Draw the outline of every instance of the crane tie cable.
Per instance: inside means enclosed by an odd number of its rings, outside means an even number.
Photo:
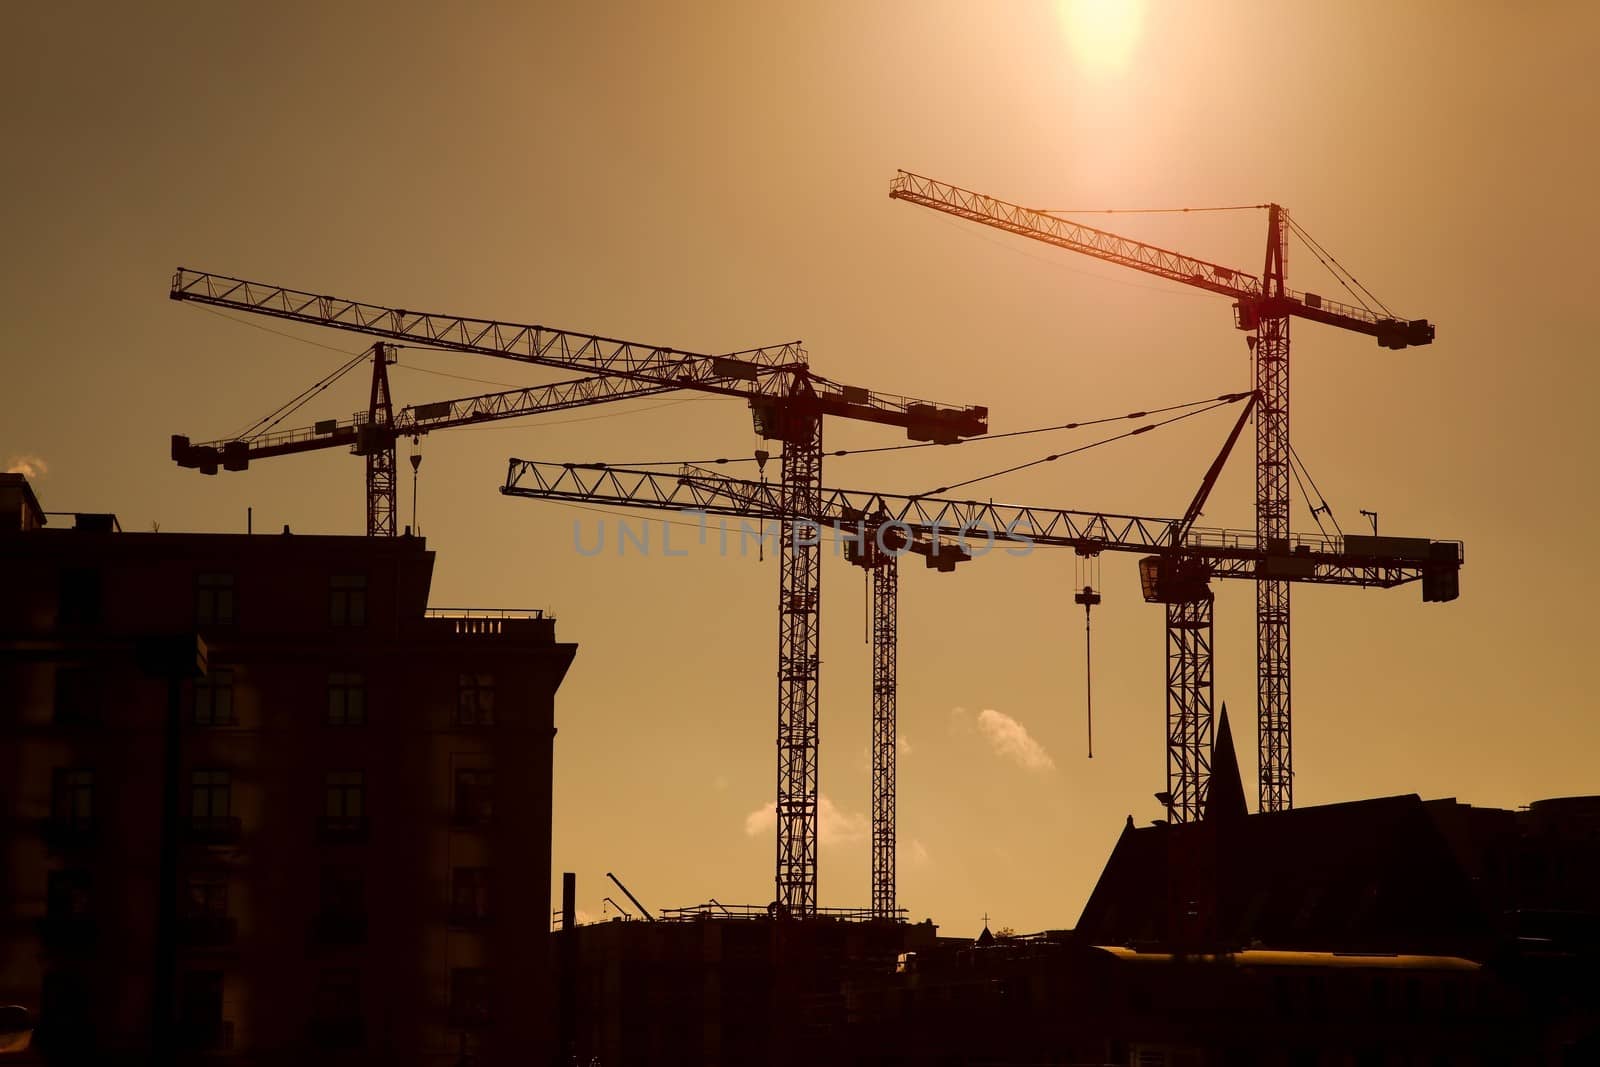
[[[1077,209],[1029,209],[1039,214],[1060,215],[1085,214],[1148,214],[1171,213],[1194,213],[1257,210],[1267,209],[1270,205],[1266,204],[1250,204],[1227,206],[1144,208],[1133,209],[1127,208]]]
[[[237,435],[236,439],[246,441],[253,440],[275,427],[285,418],[299,409],[365,360],[370,347],[354,356],[347,362]]]
[[[1183,413],[1155,423],[1151,423],[1059,453],[1052,454],[1027,462],[929,490],[913,496],[923,497],[946,492],[1058,460],[1099,446],[1135,436],[1223,407],[1251,394],[1243,393],[1221,398],[1205,407]]]
[[[1312,509],[1312,515],[1315,520],[1318,509],[1325,512],[1339,536],[1343,536],[1342,528],[1303,460],[1291,444],[1289,451],[1291,459],[1304,473],[1306,479],[1317,496],[1321,507]],[[1305,494],[1309,505],[1310,494]],[[1320,519],[1318,520],[1319,530],[1321,527]],[[1301,492],[1305,492],[1304,485]]]
[[[826,458],[900,451],[932,447],[949,448],[963,445],[1052,432],[1072,430],[1121,421],[1136,419],[1206,405],[1217,406],[1247,398],[1250,391],[1224,394],[1210,398],[1115,416],[1110,416],[962,439],[947,444],[924,442],[856,449],[837,449],[822,453]],[[657,460],[603,463],[597,466],[608,467],[707,466],[757,462],[756,457],[716,457],[712,458],[680,460]]]
[[[1363,298],[1346,284],[1340,274],[1346,276],[1391,317],[1396,317],[1390,309],[1319,243],[1301,226],[1291,217],[1287,217],[1288,224],[1294,232],[1304,240],[1319,260],[1352,296],[1370,312],[1372,309]],[[1326,261],[1322,260],[1323,255],[1327,257]]]

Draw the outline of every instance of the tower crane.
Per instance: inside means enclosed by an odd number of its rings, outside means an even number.
[[[248,433],[235,437],[193,444],[186,435],[171,435],[171,458],[180,466],[214,476],[220,470],[243,471],[253,462],[274,457],[342,447],[366,459],[366,531],[369,537],[396,535],[395,447],[400,438],[417,438],[430,432],[660,394],[674,390],[674,386],[600,375],[393,409],[387,367],[394,363],[396,345],[379,340],[368,349],[372,366],[372,384],[368,409],[344,420],[324,420],[305,427]],[[725,358],[743,359],[746,353],[732,353]]]
[[[839,384],[812,372],[800,343],[746,351],[735,356],[709,356],[530,325],[386,307],[179,267],[172,279],[169,298],[455,351],[469,352],[636,382],[741,398],[749,402],[757,434],[780,443],[779,623],[775,899],[790,915],[811,915],[816,907],[818,812],[817,794],[820,564],[818,545],[795,535],[797,517],[814,512],[821,481],[823,416],[834,416],[904,428],[911,440],[950,443],[987,432],[987,408],[941,405]]]
[[[1455,600],[1463,554],[1460,542],[1407,538],[1300,536],[1280,544],[1238,531],[1198,530],[1193,525],[1256,401],[1253,393],[1183,517],[1172,519],[822,488],[808,520],[835,529],[846,542],[847,559],[873,573],[872,914],[881,918],[895,915],[895,682],[898,558],[908,550],[924,556],[927,567],[947,571],[973,556],[967,541],[975,533],[1014,544],[1068,547],[1085,556],[1107,551],[1139,553],[1143,598],[1166,606],[1168,639],[1167,809],[1172,822],[1199,819],[1208,785],[1214,699],[1212,676],[1212,578],[1388,588],[1421,581],[1425,601]],[[706,516],[771,519],[786,515],[781,491],[767,483],[731,478],[688,466],[677,473],[582,464],[511,459],[502,494],[585,504],[638,507]]]
[[[1383,312],[1332,301],[1313,293],[1290,290],[1286,283],[1286,243],[1291,227],[1320,255],[1323,250],[1292,222],[1280,204],[1264,205],[1268,216],[1264,268],[1258,276],[1073,222],[1055,213],[1025,207],[902,170],[890,182],[888,196],[1233,299],[1235,328],[1248,332],[1255,365],[1254,389],[1262,396],[1256,426],[1256,537],[1265,549],[1288,542],[1290,490],[1289,390],[1290,318],[1300,318],[1374,337],[1382,347],[1396,350],[1433,343],[1436,328],[1426,320],[1400,320],[1351,275],[1355,288],[1339,280],[1359,303],[1370,297]],[[1257,644],[1259,807],[1264,812],[1293,807],[1290,682],[1290,587],[1287,579],[1269,578],[1257,583]],[[1196,623],[1186,613],[1169,639],[1187,641]]]

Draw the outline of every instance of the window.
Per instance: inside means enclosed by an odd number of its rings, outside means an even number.
[[[321,912],[325,915],[350,917],[365,915],[364,880],[362,869],[354,866],[326,866],[322,869],[321,890]]]
[[[366,624],[366,604],[367,584],[365,575],[334,575],[330,581],[330,623],[336,627],[360,627]]]
[[[486,769],[457,769],[455,776],[455,812],[458,822],[485,824],[493,818],[494,771]]]
[[[47,917],[52,920],[71,920],[85,918],[89,915],[92,884],[92,877],[89,871],[69,869],[49,872],[47,884]]]
[[[348,726],[363,725],[365,721],[366,694],[364,677],[361,673],[349,672],[334,672],[329,675],[328,682],[327,724],[331,726]]]
[[[191,816],[195,822],[228,817],[231,813],[231,776],[228,771],[214,770],[196,770],[191,773]]]
[[[451,972],[450,1003],[450,1017],[452,1026],[464,1028],[486,1025],[491,1019],[489,995],[490,991],[489,970],[480,968],[453,968]]]
[[[75,568],[62,571],[60,575],[58,613],[58,619],[62,624],[75,625],[93,625],[101,622],[102,581],[99,571]]]
[[[332,1022],[345,1022],[358,1019],[360,1015],[359,998],[359,971],[348,968],[325,968],[320,973],[316,989],[313,1016],[317,1021]]]
[[[229,726],[236,724],[234,709],[233,670],[225,668],[218,668],[210,671],[207,676],[198,678],[194,681],[193,723],[198,726],[210,727]]]
[[[495,683],[493,674],[463,673],[459,677],[455,726],[491,726],[495,720]]]
[[[220,1027],[222,1020],[222,973],[218,971],[191,971],[183,974],[180,1001],[180,1017],[185,1028],[202,1034]]]
[[[53,721],[58,725],[81,725],[94,722],[98,717],[99,694],[96,676],[89,669],[78,666],[62,666],[56,670],[53,712]]]
[[[459,923],[475,923],[487,920],[489,913],[489,902],[488,869],[481,867],[455,867],[452,873],[451,919]]]
[[[188,880],[186,898],[184,903],[186,915],[192,918],[207,918],[212,919],[225,918],[228,914],[228,883],[226,875],[218,873],[194,874]]]
[[[338,819],[361,819],[364,815],[364,772],[358,771],[330,772],[326,778],[326,816]]]
[[[69,972],[53,971],[43,974],[40,1002],[41,1011],[36,1034],[40,1048],[48,1054],[53,1053],[66,1062],[76,1059],[83,1061],[89,1057],[86,1046],[93,1042],[92,1020],[88,984],[82,975]]]
[[[198,573],[195,584],[195,620],[198,625],[232,625],[235,621],[235,591],[233,573]]]
[[[61,769],[54,772],[52,802],[52,820],[63,829],[80,831],[89,829],[93,823],[93,804],[94,776],[92,770],[78,769]]]

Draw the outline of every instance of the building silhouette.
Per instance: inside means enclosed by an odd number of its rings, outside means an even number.
[[[1127,825],[1075,928],[1018,936],[939,937],[933,925],[853,921],[849,914],[798,921],[718,905],[665,913],[666,922],[619,921],[575,927],[557,951],[575,1014],[570,1026],[580,1063],[664,1063],[910,1065],[1118,1065],[1122,1067],[1482,1067],[1505,1064],[1600,1064],[1600,797],[1563,798],[1509,812],[1402,796],[1249,815],[1225,711],[1217,731],[1206,817],[1188,824]]]
[[[548,953],[553,698],[575,653],[542,613],[427,611],[433,556],[421,538],[123,533],[112,515],[46,516],[21,476],[0,474],[0,756],[5,784],[4,934],[0,936],[0,1000],[30,1006],[39,1022],[33,1055],[67,1063],[182,1061],[473,1064],[546,1062],[554,1043]]]
[[[1562,798],[1510,812],[1403,796],[1247,815],[1225,709],[1217,733],[1207,816],[1198,822],[1134,827],[1131,817],[1074,929],[940,946],[890,974],[848,984],[847,1020],[837,1062],[859,1064],[1126,1064],[1132,1067],[1215,1067],[1219,1065],[1358,1067],[1600,1063],[1600,797]]]

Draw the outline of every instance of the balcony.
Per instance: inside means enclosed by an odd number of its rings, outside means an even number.
[[[52,715],[52,725],[64,729],[94,729],[103,725],[102,715],[98,706],[87,706],[76,704],[62,704],[55,708]]]
[[[319,843],[328,844],[363,844],[368,840],[369,830],[369,820],[363,816],[320,816],[317,820],[316,832]]]
[[[47,948],[67,951],[88,949],[93,946],[97,937],[97,926],[92,918],[78,915],[48,916],[38,921],[38,934]]]
[[[460,1005],[452,1005],[449,1010],[449,1028],[459,1030],[473,1030],[487,1028],[492,1024],[492,1016],[487,1004],[477,1003],[468,1003]]]
[[[450,824],[455,828],[485,830],[492,826],[494,819],[492,807],[476,806],[459,807],[451,813]]]
[[[308,1036],[311,1043],[321,1048],[340,1049],[360,1048],[364,1043],[365,1037],[364,1021],[357,1015],[356,1017],[336,1017],[312,1019],[308,1027]]]
[[[311,924],[311,939],[319,945],[363,945],[367,938],[367,917],[364,913],[326,912],[314,917]]]
[[[208,846],[223,846],[238,845],[242,836],[242,824],[239,817],[223,815],[207,815],[203,816],[191,816],[188,822],[188,838],[191,843]]]
[[[181,944],[194,948],[214,948],[230,946],[235,942],[237,934],[237,920],[231,916],[221,915],[192,915],[179,918],[178,939]]]
[[[69,816],[52,816],[43,821],[42,829],[45,840],[49,847],[57,849],[83,847],[93,843],[98,829],[93,817]]]
[[[554,618],[542,610],[460,609],[428,609],[422,622],[422,631],[430,637],[452,635],[471,640],[494,641],[532,645],[548,645],[554,642]]]
[[[177,1029],[178,1044],[182,1049],[194,1051],[228,1051],[234,1047],[234,1025],[232,1021],[222,1020],[180,1020]]]

